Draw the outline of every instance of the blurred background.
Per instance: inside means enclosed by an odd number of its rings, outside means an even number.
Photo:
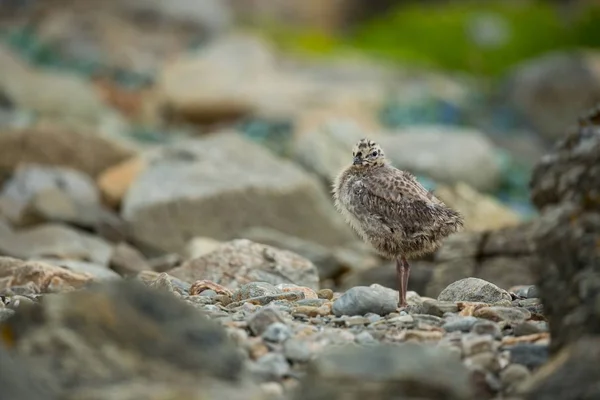
[[[337,171],[350,162],[350,147],[364,135],[380,142],[394,166],[412,171],[422,183],[466,216],[468,233],[516,226],[536,216],[527,192],[531,168],[585,109],[600,101],[600,1],[582,1],[218,0],[0,0],[0,254],[18,257],[85,261],[89,264],[68,264],[95,273],[108,263],[106,247],[126,242],[156,272],[170,269],[184,259],[202,255],[222,241],[243,237],[300,253],[318,264],[323,286],[339,288],[352,284],[379,282],[395,288],[392,268],[362,244],[336,213],[331,203],[330,184]],[[411,288],[429,294],[427,266],[415,271]]]

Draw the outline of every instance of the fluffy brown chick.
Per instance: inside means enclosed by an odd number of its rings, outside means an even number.
[[[407,306],[406,297],[410,268],[407,259],[414,258],[435,251],[447,236],[463,228],[463,217],[456,211],[449,208],[421,185],[411,173],[394,168],[389,164],[380,146],[372,140],[362,139],[353,147],[353,163],[342,170],[336,178],[333,187],[333,195],[336,207],[359,235],[383,257],[396,260],[396,265],[399,293],[398,307],[402,308]]]

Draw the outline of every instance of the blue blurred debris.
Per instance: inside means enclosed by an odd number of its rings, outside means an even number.
[[[238,125],[238,130],[245,136],[251,140],[263,145],[275,153],[283,156],[288,152],[292,137],[294,125],[292,121],[288,119],[276,120],[270,120],[258,118],[250,118],[245,120]]]

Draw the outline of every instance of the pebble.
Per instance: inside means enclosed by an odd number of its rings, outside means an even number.
[[[414,323],[414,319],[412,315],[408,314],[404,314],[406,315],[401,315],[393,317],[388,319],[387,322],[391,324],[410,324]]]
[[[518,324],[523,322],[531,317],[531,313],[525,309],[513,307],[486,307],[475,310],[473,316],[480,318],[489,320],[497,322],[500,321],[505,321],[514,324]]]
[[[253,337],[248,339],[243,345],[247,351],[249,356],[251,360],[256,360],[269,353],[269,348],[264,341],[260,338]]]
[[[293,362],[305,362],[309,361],[313,354],[310,346],[310,342],[306,340],[292,338],[286,341],[284,345],[283,351],[286,358]]]
[[[364,315],[368,313],[373,313],[381,315],[385,315],[395,311],[397,307],[397,296],[392,295],[393,291],[388,291],[375,287],[356,286],[347,291],[340,297],[334,301],[332,309],[335,316],[348,315]]]
[[[318,299],[318,296],[316,292],[312,289],[307,287],[295,285],[293,284],[280,284],[275,287],[278,289],[282,292],[300,292],[304,293],[304,298],[307,299]]]
[[[204,305],[203,310],[209,313],[216,314],[221,314],[225,316],[229,315],[228,314],[222,311],[218,306],[211,304],[206,304],[208,305]]]
[[[507,349],[510,353],[511,363],[520,364],[532,370],[536,369],[547,361],[549,356],[548,346],[528,343],[522,343],[510,347]]]
[[[224,306],[226,306],[232,303],[232,300],[230,296],[226,295],[218,295],[214,298],[215,302],[221,303]]]
[[[187,296],[186,299],[189,302],[195,305],[209,305],[214,303],[214,299],[213,298],[208,296],[204,296],[201,294],[202,295]]]
[[[463,352],[465,356],[470,356],[484,352],[494,352],[494,340],[492,336],[488,335],[478,335],[468,334],[462,337],[462,344]]]
[[[11,286],[10,288],[7,288],[0,291],[0,295],[11,295],[9,296],[18,295],[28,296],[26,295],[34,296],[39,293],[39,289],[34,282],[27,282],[26,284],[22,285]]]
[[[288,339],[292,336],[292,331],[288,326],[283,323],[279,322],[275,322],[267,327],[267,329],[262,333],[261,337],[266,341],[277,343],[281,343]]]
[[[503,387],[510,393],[518,385],[530,377],[531,373],[528,368],[522,365],[518,364],[510,364],[500,372],[499,376]]]
[[[265,380],[277,380],[287,375],[290,371],[290,365],[282,353],[269,352],[256,360],[250,369],[255,375]]]
[[[412,317],[418,324],[422,324],[440,327],[446,322],[443,318],[432,315],[422,314],[413,314]]]
[[[541,305],[541,300],[538,298],[527,298],[529,299],[524,299],[516,300],[517,306],[523,307],[526,308],[536,307],[540,305]]]
[[[322,289],[317,292],[317,293],[318,298],[320,299],[331,300],[333,297],[333,291],[330,289]]]
[[[246,331],[242,329],[232,328],[227,328],[226,331],[228,335],[228,337],[232,339],[235,343],[240,344],[241,344],[247,341],[249,337],[247,332]]]
[[[276,322],[284,323],[284,319],[279,311],[272,307],[265,307],[260,309],[251,315],[247,320],[248,325],[251,332],[256,336],[260,336],[272,324]]]
[[[473,327],[479,320],[478,318],[471,316],[462,317],[458,316],[459,317],[454,317],[445,322],[441,327],[447,332],[452,332],[456,331],[465,332],[470,332]]]
[[[211,289],[208,289],[203,291],[198,295],[205,297],[214,298],[218,295],[217,292]]]
[[[368,319],[370,323],[374,323],[382,319],[382,318],[380,315],[372,313],[367,313],[364,317]]]
[[[464,362],[467,367],[471,369],[482,369],[488,372],[497,373],[501,370],[501,366],[497,356],[494,352],[488,351],[484,351],[465,358]]]
[[[265,282],[251,282],[241,286],[238,290],[234,292],[232,297],[233,301],[238,302],[243,300],[247,300],[253,298],[267,296],[273,296],[281,293],[281,290],[269,283]]]
[[[300,306],[306,306],[319,307],[325,304],[329,303],[328,300],[322,299],[313,299],[305,298],[307,299],[302,299],[297,301],[296,304]]]
[[[364,331],[356,335],[355,339],[356,343],[363,345],[366,345],[376,343],[376,341],[370,333],[366,331]]]
[[[439,331],[425,331],[412,329],[404,330],[404,340],[409,341],[424,342],[428,342],[432,341],[437,342],[443,337],[443,333]]]
[[[232,303],[228,304],[228,308],[235,308],[247,303],[250,303],[263,306],[276,301],[280,300],[295,301],[300,300],[304,298],[304,294],[301,292],[286,292],[280,294],[272,295],[268,295],[249,298],[245,300]]]
[[[364,317],[360,316],[353,316],[351,317],[345,318],[344,324],[348,327],[359,326],[363,326],[368,324],[370,323],[368,319]]]
[[[529,311],[533,314],[537,314],[539,318],[541,315],[543,320],[543,305],[540,300],[541,299],[535,298],[531,299],[518,300],[517,302],[517,306],[521,307],[528,310]]]
[[[458,307],[455,302],[443,301],[439,301],[431,299],[425,299],[421,305],[421,313],[426,314],[442,317],[448,312],[453,313],[458,313]]]
[[[20,295],[15,295],[11,297],[10,296],[10,301],[5,305],[9,308],[14,310],[18,308],[20,306],[24,304],[32,305],[36,302],[27,297]]]
[[[502,339],[502,333],[500,327],[495,323],[491,321],[483,320],[479,320],[472,326],[471,332],[478,335],[489,335],[496,339]]]
[[[278,399],[284,397],[284,388],[280,383],[276,382],[263,382],[260,386],[262,392],[267,399]]]
[[[314,317],[322,315],[327,315],[329,314],[329,310],[325,308],[310,306],[299,306],[293,308],[292,313],[293,316],[304,315],[310,317]]]
[[[16,312],[12,309],[8,308],[0,308],[0,322],[2,322],[6,320],[12,316]]]
[[[530,286],[522,286],[518,288],[515,292],[516,296],[523,297],[528,299],[535,298],[539,297],[539,291],[536,286],[532,285],[528,285]]]
[[[540,333],[547,331],[547,330],[543,324],[536,323],[532,322],[524,322],[517,325],[513,327],[513,334],[518,337],[521,336],[525,336],[533,334]]]

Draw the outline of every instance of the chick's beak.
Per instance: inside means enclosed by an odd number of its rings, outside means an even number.
[[[353,161],[353,165],[358,165],[362,164],[362,160],[358,157],[354,157]]]

